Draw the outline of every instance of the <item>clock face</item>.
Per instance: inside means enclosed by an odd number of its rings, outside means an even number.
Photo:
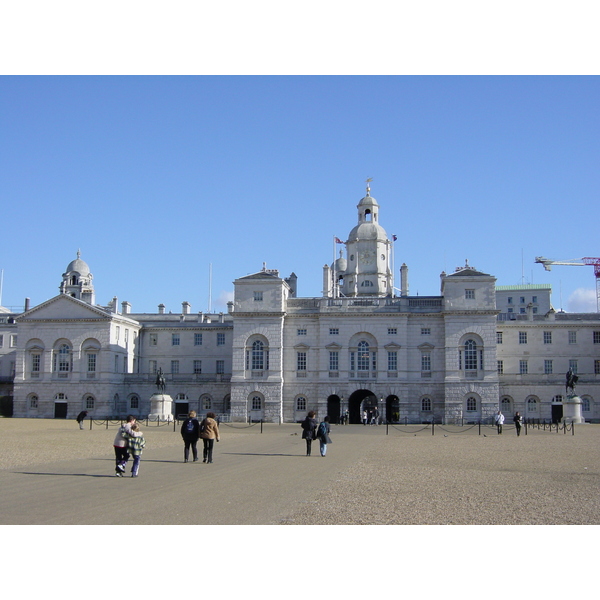
[[[374,261],[375,255],[374,253],[368,250],[367,250],[360,253],[359,256],[360,261],[364,263],[370,263]]]

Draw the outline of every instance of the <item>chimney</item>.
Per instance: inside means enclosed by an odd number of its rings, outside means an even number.
[[[125,301],[124,300],[121,304],[122,308],[122,314],[130,314],[131,310],[131,306],[129,302]]]
[[[161,303],[161,304],[158,305],[158,314],[165,314],[165,305]]]

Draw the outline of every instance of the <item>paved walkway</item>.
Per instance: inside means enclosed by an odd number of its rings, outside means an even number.
[[[222,441],[215,445],[214,464],[183,463],[183,446],[179,434],[171,427],[142,427],[147,441],[138,478],[115,478],[112,442],[117,429],[97,426],[80,432],[75,421],[0,419],[0,524],[216,524],[600,524],[600,426],[578,425],[575,435],[534,431],[519,438],[507,427],[502,437],[489,428],[480,436],[475,428],[436,428],[435,435],[419,426],[391,428],[355,426],[334,426],[327,457],[319,457],[318,443],[313,443],[313,456],[307,458],[299,424],[293,424],[246,427],[222,425]]]

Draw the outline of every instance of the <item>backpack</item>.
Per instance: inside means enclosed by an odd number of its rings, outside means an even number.
[[[327,431],[325,422],[321,422],[319,425],[317,433],[317,437],[322,438],[320,437],[325,438]]]
[[[195,433],[194,432],[194,421],[191,419],[189,419],[186,424],[186,428],[185,429],[186,433],[191,434]]]

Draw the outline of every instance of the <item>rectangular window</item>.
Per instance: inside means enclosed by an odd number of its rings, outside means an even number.
[[[17,336],[18,335],[14,334],[10,336],[10,347],[14,348],[17,347]]]
[[[194,336],[194,345],[197,346],[201,346],[202,344],[202,333],[195,333]]]
[[[594,363],[594,373],[596,374],[600,374],[600,360],[595,360]]]
[[[544,331],[543,334],[543,343],[546,344],[551,344],[552,342],[552,331]]]
[[[572,359],[570,360],[569,361],[569,368],[574,372],[572,373],[577,374],[578,370],[578,362],[576,359]]]
[[[431,370],[431,354],[429,353],[423,353],[421,356],[421,371],[424,372],[430,372]]]
[[[298,352],[297,355],[297,371],[306,371],[307,369],[307,353],[305,352]]]
[[[388,335],[397,335],[397,328],[388,328]]]
[[[523,304],[525,303],[525,297],[520,297],[520,303]]]
[[[225,333],[217,333],[217,346],[221,346],[225,345]]]
[[[593,343],[596,344],[600,344],[600,331],[594,331],[593,334]],[[1,342],[0,344],[1,346]]]
[[[118,342],[120,338],[120,326],[116,326],[115,331],[116,337],[116,341]]]
[[[329,330],[329,334],[332,335],[339,335],[339,328],[330,328]]]
[[[421,328],[421,335],[429,335],[431,334],[431,330],[428,326],[427,328]]]
[[[329,354],[329,371],[338,371],[339,369],[339,352],[337,351],[330,351]]]
[[[225,361],[223,360],[217,360],[216,363],[216,373],[219,374],[224,374],[225,372]]]
[[[180,344],[180,335],[179,333],[175,333],[173,334],[172,335],[172,346],[179,346]]]
[[[512,304],[513,303],[513,299],[512,297],[508,297],[508,304]]]
[[[194,374],[201,374],[202,372],[202,361],[200,360],[194,360],[193,364]]]
[[[498,360],[497,363],[497,371],[499,375],[502,375],[503,373],[503,360]]]
[[[497,332],[496,334],[497,344],[502,344],[503,342],[503,332]]]
[[[302,329],[297,329],[297,335],[300,336],[306,336],[307,334],[307,330],[304,328],[300,328]]]
[[[527,344],[527,332],[520,331],[519,334],[519,344]]]
[[[553,361],[548,359],[544,361],[544,373],[547,374],[552,374],[553,372]]]
[[[171,363],[171,373],[174,374],[178,374],[179,372],[179,361],[177,360],[172,360]]]
[[[40,373],[41,355],[39,354],[32,354],[32,372],[36,373]]]
[[[157,372],[157,361],[155,360],[150,360],[149,363],[149,372],[153,374],[156,374]]]
[[[398,368],[398,360],[397,351],[388,351],[388,371],[395,372],[397,372]]]
[[[473,289],[466,289],[465,292],[465,298],[468,299],[475,299],[475,290]]]
[[[520,360],[519,363],[519,372],[522,376],[523,375],[528,373],[528,361],[526,360]]]
[[[263,300],[263,292],[261,291],[254,291],[253,295],[255,303],[256,302],[262,302]]]
[[[571,344],[576,344],[577,342],[577,332],[575,331],[569,331],[568,334],[568,343]]]
[[[149,336],[149,345],[152,346],[156,346],[157,344],[157,333],[150,333]]]
[[[91,373],[96,371],[97,354],[91,353],[87,355],[87,372]]]
[[[124,331],[124,340],[127,345],[129,338],[129,331],[130,330],[126,329]]]
[[[128,373],[128,358],[129,357],[125,356],[123,358],[123,373]]]
[[[0,334],[0,348],[3,347],[3,341],[4,335],[2,334]]]

